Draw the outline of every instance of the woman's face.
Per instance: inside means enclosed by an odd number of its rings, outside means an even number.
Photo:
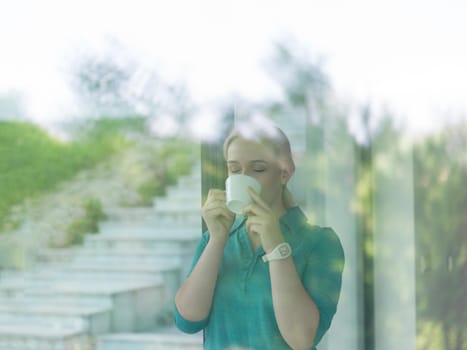
[[[279,166],[276,156],[273,151],[266,146],[262,144],[248,140],[237,138],[232,141],[227,150],[227,160],[228,174],[243,174],[255,178],[261,184],[262,188],[261,196],[272,208],[276,208],[282,205],[282,189],[287,179],[287,175]]]

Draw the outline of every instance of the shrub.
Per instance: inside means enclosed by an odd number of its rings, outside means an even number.
[[[27,198],[33,197],[53,189],[58,184],[69,179],[80,171],[91,167],[111,155],[122,150],[130,143],[123,130],[128,125],[133,126],[132,122],[113,121],[117,125],[112,127],[112,120],[98,121],[92,128],[81,134],[79,139],[71,142],[63,142],[52,137],[44,130],[38,126],[28,122],[10,122],[0,121],[0,232],[5,228],[5,219],[11,207]],[[134,122],[137,126],[140,122]]]
[[[167,186],[174,185],[179,177],[189,173],[196,159],[197,154],[195,145],[183,140],[175,139],[167,140],[155,156],[156,157],[157,169],[152,177],[138,188],[138,192],[142,199],[141,205],[147,206],[152,204],[154,197],[161,196],[165,194]]]
[[[71,245],[82,244],[85,234],[90,234],[97,233],[99,230],[98,225],[99,221],[105,220],[107,216],[104,212],[100,201],[94,198],[90,198],[84,202],[82,206],[84,214],[80,219],[74,221],[70,224],[66,230],[66,239],[65,246]]]

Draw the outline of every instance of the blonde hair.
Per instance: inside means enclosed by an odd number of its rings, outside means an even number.
[[[290,178],[293,174],[295,170],[295,165],[292,156],[291,146],[289,140],[283,131],[279,127],[272,125],[262,125],[259,127],[248,123],[238,126],[233,129],[225,140],[223,146],[223,151],[224,159],[227,160],[227,152],[230,145],[234,140],[239,139],[248,140],[262,144],[270,148],[277,157],[280,167],[288,172]],[[283,188],[282,201],[285,208],[289,208],[295,206],[292,194],[284,184]]]

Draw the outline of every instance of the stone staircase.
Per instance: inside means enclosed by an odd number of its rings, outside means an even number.
[[[201,234],[200,199],[201,188],[200,169],[198,165],[191,175],[180,178],[177,185],[169,188],[164,198],[156,198],[152,208],[104,208],[110,219],[100,224],[100,234],[87,235],[82,246],[59,250],[46,250],[37,253],[37,263],[34,268],[23,271],[0,271],[0,350],[116,350],[177,349],[202,349],[202,335],[184,335],[172,327],[162,328],[161,323],[172,311],[173,297],[189,268],[193,253]]]

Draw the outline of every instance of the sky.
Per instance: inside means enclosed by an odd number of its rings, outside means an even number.
[[[71,95],[66,75],[69,63],[83,51],[101,49],[109,37],[117,40],[148,64],[156,64],[166,78],[186,81],[195,100],[202,104],[233,93],[252,100],[259,100],[277,94],[277,87],[264,67],[265,60],[271,53],[273,42],[282,37],[293,37],[314,57],[321,57],[337,96],[356,105],[370,103],[376,106],[388,106],[409,129],[418,132],[433,130],[446,121],[447,116],[467,116],[467,64],[467,20],[467,2],[460,0],[372,0],[289,0],[285,1],[245,0],[228,1],[222,0],[121,1],[99,0],[62,1],[50,0],[0,0],[0,96],[13,93],[21,94],[28,115],[37,122],[46,124],[64,119],[75,111],[76,104]]]

